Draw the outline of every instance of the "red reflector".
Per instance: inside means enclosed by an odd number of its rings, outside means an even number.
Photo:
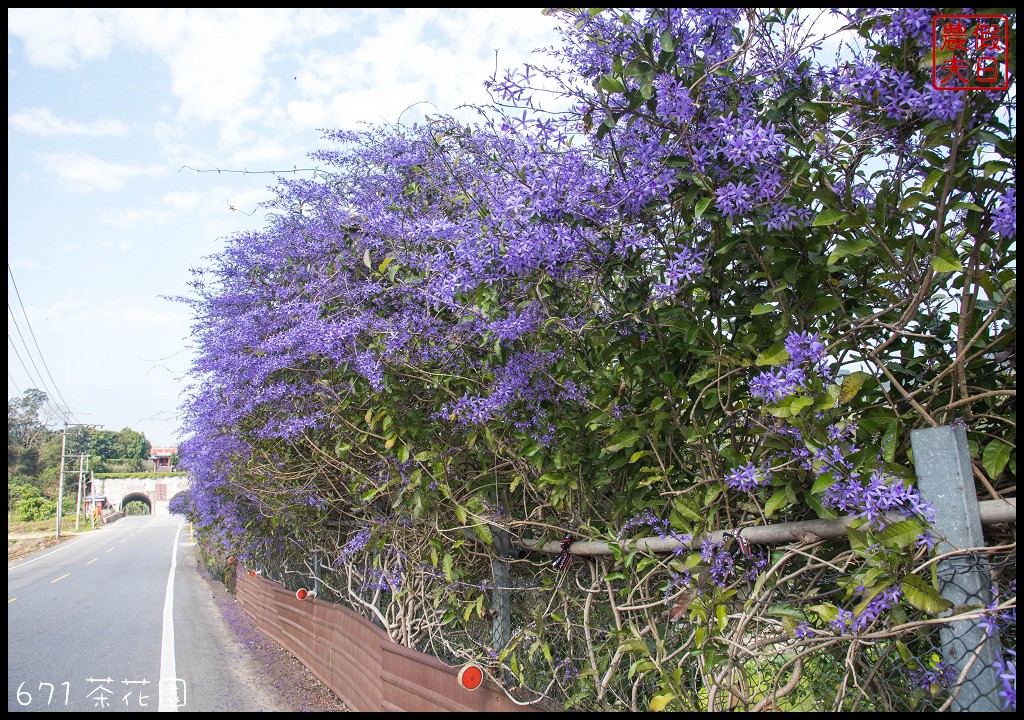
[[[481,668],[474,664],[470,664],[463,667],[458,674],[458,681],[461,686],[467,690],[475,690],[481,686],[483,679],[483,674]]]

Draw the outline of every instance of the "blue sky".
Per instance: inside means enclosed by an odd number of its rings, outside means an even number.
[[[314,167],[305,153],[326,146],[316,128],[358,128],[360,123],[416,122],[427,112],[456,112],[459,104],[487,102],[483,84],[497,66],[504,69],[543,59],[531,51],[558,43],[553,20],[535,9],[251,10],[178,10],[8,9],[8,397],[19,397],[29,386],[48,391],[54,401],[47,414],[54,427],[65,421],[141,430],[155,446],[179,442],[179,415],[191,357],[189,309],[160,297],[186,294],[190,270],[221,249],[224,236],[264,226],[264,216],[256,204],[268,197],[273,175],[187,171],[180,168],[263,171]]]

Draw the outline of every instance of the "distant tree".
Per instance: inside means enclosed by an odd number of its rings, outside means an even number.
[[[125,428],[117,433],[118,441],[118,448],[123,454],[118,456],[122,458],[143,459],[148,458],[152,446],[143,433],[135,431],[129,428]]]
[[[125,515],[129,516],[146,515],[150,514],[150,509],[146,504],[140,501],[132,501],[127,503],[124,510]]]
[[[9,422],[8,426],[9,444],[13,441],[29,447],[38,441],[39,437],[46,434],[48,430],[41,418],[42,409],[49,398],[46,393],[35,388],[30,388],[23,393],[22,398],[13,398],[8,400],[8,412]]]
[[[32,479],[24,476],[9,476],[8,491],[9,489],[9,499],[8,506],[9,512],[13,511],[20,502],[26,499],[34,497],[39,497],[42,495],[40,490],[36,485],[32,483]]]
[[[34,476],[40,471],[39,447],[53,435],[41,418],[44,406],[48,399],[47,393],[30,387],[20,398],[11,398],[8,402],[8,474]]]
[[[27,522],[51,519],[56,517],[56,504],[51,500],[40,495],[24,499],[18,502],[15,508],[15,516],[17,520]]]
[[[89,451],[92,455],[107,459],[118,458],[121,451],[118,441],[118,433],[111,431],[90,429],[89,434]]]

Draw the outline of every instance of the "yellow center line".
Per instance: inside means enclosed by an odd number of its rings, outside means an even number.
[[[17,599],[17,597],[13,597],[15,598],[10,598],[8,602],[9,604]]]
[[[127,542],[126,541],[127,538],[126,538],[120,540],[120,544],[121,543]]]
[[[88,564],[86,565],[91,564],[97,560],[99,558],[94,558],[92,559],[85,564]]]
[[[105,552],[111,552],[114,548],[115,547],[111,547]]]
[[[70,574],[71,573],[67,573],[51,581],[51,584],[55,583],[69,576]]]

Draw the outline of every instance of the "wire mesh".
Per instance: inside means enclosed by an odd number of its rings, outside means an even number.
[[[904,582],[865,599],[852,553],[841,541],[758,549],[753,559],[735,555],[733,572],[722,583],[687,573],[683,556],[571,557],[559,568],[551,555],[500,557],[485,545],[468,541],[456,561],[439,541],[425,548],[413,533],[394,532],[357,548],[358,528],[351,528],[330,547],[317,546],[318,564],[309,545],[282,537],[261,558],[263,573],[292,590],[321,581],[320,598],[345,605],[383,628],[394,641],[432,655],[453,666],[474,660],[517,702],[586,710],[748,710],[879,712],[1002,709],[1015,704],[1015,671],[1010,675],[1006,664],[1015,662],[1016,544],[950,555],[937,562],[922,556],[910,574],[934,580],[946,596],[962,598],[943,613],[922,611],[899,599],[918,585]],[[977,569],[990,581],[978,600],[976,583],[964,585]]]

